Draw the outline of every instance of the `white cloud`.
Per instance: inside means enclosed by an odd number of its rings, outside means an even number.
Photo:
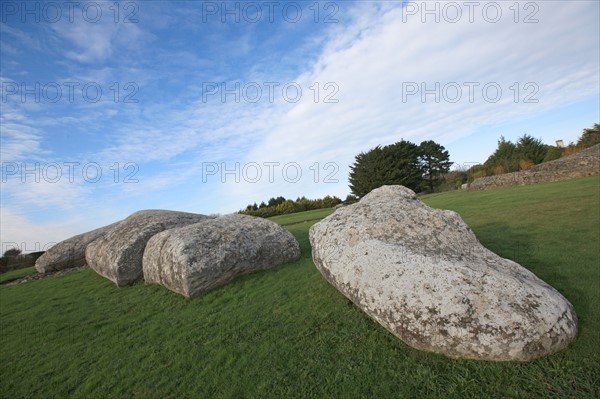
[[[68,209],[76,209],[91,192],[91,188],[79,183],[69,181],[68,168],[58,163],[27,163],[25,164],[29,172],[24,171],[20,166],[17,172],[16,178],[12,178],[3,183],[3,197],[18,205],[16,207],[26,206],[29,207],[41,207],[47,210]],[[61,166],[60,170],[57,166]],[[82,180],[79,176],[78,180]]]
[[[48,152],[43,147],[43,135],[38,128],[33,127],[27,113],[27,104],[20,104],[16,101],[5,101],[11,93],[8,91],[2,93],[2,111],[0,114],[0,159],[4,162],[9,162],[22,161],[25,159],[41,159],[39,158]],[[0,78],[3,92],[9,85],[17,85],[14,81],[4,78]]]
[[[41,45],[40,41],[29,33],[23,31],[17,28],[9,26],[9,25],[3,22],[0,25],[0,30],[4,35],[8,34],[9,36],[14,38],[14,42],[17,42],[28,48],[30,50],[41,50]],[[9,46],[9,51],[16,51],[14,52],[22,51],[22,48],[18,47]],[[3,52],[5,49],[3,41]]]
[[[209,60],[202,51],[158,48],[156,69],[132,63],[118,69],[102,65],[124,50],[140,51],[141,40],[151,36],[134,24],[55,24],[52,28],[60,38],[62,55],[87,65],[74,66],[68,59],[66,73],[78,80],[108,82],[140,75],[140,81],[157,80],[154,74],[173,73],[168,79],[188,83],[188,91],[174,105],[161,100],[161,93],[152,93],[140,107],[106,107],[100,103],[90,106],[95,112],[74,112],[55,116],[38,115],[34,129],[24,107],[36,107],[36,103],[6,111],[3,103],[2,154],[10,159],[49,158],[44,148],[42,128],[70,125],[101,126],[76,158],[110,165],[116,162],[134,162],[140,164],[141,183],[127,186],[60,184],[41,184],[20,192],[13,186],[3,186],[3,199],[10,198],[9,209],[4,208],[17,241],[26,236],[30,223],[15,216],[35,207],[58,207],[68,220],[78,220],[80,227],[96,224],[82,217],[82,208],[95,208],[94,218],[109,223],[140,206],[129,198],[144,197],[149,203],[198,206],[197,212],[226,212],[275,195],[319,197],[327,194],[346,195],[349,164],[358,152],[405,138],[416,143],[430,138],[446,145],[479,132],[485,126],[501,125],[599,94],[597,4],[590,2],[539,2],[538,24],[513,23],[508,7],[513,3],[502,3],[507,13],[502,21],[493,25],[479,18],[474,24],[463,18],[459,23],[421,23],[418,15],[404,23],[398,3],[355,2],[347,11],[352,23],[333,24],[322,40],[322,54],[297,60],[301,66],[311,59],[317,59],[299,76],[287,76],[275,65],[267,71],[259,59],[254,62],[261,67],[237,71],[239,80],[298,82],[303,90],[301,101],[295,104],[279,100],[273,103],[201,101],[198,85]],[[219,177],[202,184],[202,162],[225,162],[227,166],[279,161],[273,183],[268,182],[266,166],[260,183],[233,182],[231,174],[223,185]],[[403,99],[402,90],[406,82],[425,83],[428,87],[457,81],[463,88],[463,98],[456,103],[434,101],[430,95],[424,104],[417,95]],[[519,81],[521,98],[527,93],[523,85],[531,81],[539,88],[537,104],[514,103],[510,86]],[[492,103],[482,100],[481,85],[495,81],[503,90],[501,101]],[[283,164],[296,161],[302,167],[303,180],[290,184],[282,175]],[[338,103],[323,103],[325,96],[333,91],[324,87],[330,81],[340,89],[334,96]],[[470,103],[464,82],[479,82],[475,101]],[[324,168],[328,161],[338,166],[334,183],[324,183],[325,176],[334,170]],[[176,198],[170,190],[187,186],[189,194]],[[314,83],[319,82],[320,102],[313,101]],[[315,184],[314,162],[319,162],[319,178]],[[198,33],[191,19],[186,22],[190,32]],[[239,42],[248,44],[249,36],[242,36]],[[221,74],[230,76],[233,69],[228,69]],[[213,68],[206,79],[215,78]],[[161,21],[161,16],[147,15]]]
[[[597,54],[598,44],[597,5],[587,2],[541,3],[537,24],[514,23],[510,15],[493,25],[480,18],[473,24],[464,19],[459,23],[422,23],[418,17],[402,23],[402,11],[398,8],[383,13],[377,7],[362,3],[360,21],[340,33],[325,50],[313,68],[296,79],[305,88],[316,82],[333,82],[339,86],[338,104],[315,103],[309,90],[296,105],[283,104],[279,108],[280,116],[269,120],[270,130],[247,157],[246,161],[299,162],[306,174],[313,161],[334,162],[340,166],[340,185],[315,185],[308,180],[295,184],[288,184],[281,179],[274,184],[225,184],[222,189],[224,197],[257,199],[257,193],[300,195],[309,193],[346,192],[347,166],[357,153],[377,145],[395,142],[402,138],[417,142],[427,139],[433,139],[446,144],[474,133],[483,126],[501,123],[531,115],[585,98],[598,92],[599,72]],[[423,104],[418,95],[403,99],[402,88],[406,82],[425,83],[430,90],[438,81],[441,87],[450,82],[458,82],[463,88],[463,98],[455,104],[443,100],[437,104],[430,95]],[[481,88],[487,83],[497,84],[502,90],[501,99],[495,103],[485,100]],[[466,82],[478,82],[474,102],[469,101]],[[523,103],[524,96],[538,89],[538,103]],[[514,102],[515,81],[519,83],[519,102]],[[530,81],[533,85],[524,87]]]
[[[50,25],[53,31],[68,44],[64,46],[64,55],[73,60],[87,64],[102,62],[106,61],[119,51],[135,50],[139,44],[139,40],[143,37],[143,33],[136,23],[124,23],[121,16],[116,24],[109,8],[114,6],[110,3],[104,3],[88,2],[95,5],[89,15],[80,10],[76,13],[77,17],[70,21],[66,18],[62,18],[56,23]],[[96,17],[95,13],[97,8],[101,9],[99,19],[95,23]]]
[[[325,49],[311,69],[294,79],[303,89],[302,100],[296,104],[282,102],[256,107],[246,103],[197,103],[179,112],[171,112],[161,116],[170,126],[155,126],[152,130],[129,129],[115,145],[103,151],[107,157],[151,161],[173,159],[187,151],[197,152],[196,161],[182,170],[169,169],[176,177],[170,181],[176,184],[201,173],[201,162],[226,160],[229,168],[251,162],[298,162],[305,176],[300,182],[291,185],[279,172],[273,184],[264,179],[259,183],[235,183],[230,175],[226,184],[219,184],[221,197],[231,199],[220,203],[220,212],[240,206],[239,199],[259,200],[271,195],[319,195],[330,193],[342,195],[347,192],[347,167],[358,152],[403,138],[417,142],[431,138],[446,144],[474,133],[483,126],[520,118],[578,100],[597,92],[598,70],[597,60],[586,55],[594,52],[598,41],[589,39],[589,27],[594,25],[593,12],[588,12],[586,3],[541,5],[538,24],[515,24],[509,17],[495,25],[480,19],[471,25],[466,19],[457,24],[424,23],[414,18],[404,24],[400,8],[380,8],[375,4],[359,3],[354,12],[355,24],[335,28]],[[402,99],[403,83],[425,83],[427,88],[457,81],[462,89],[462,99],[455,104],[442,100],[437,104],[429,94],[424,104],[418,95]],[[314,184],[313,162],[332,162],[340,168],[335,175],[340,184],[321,184],[325,170],[321,170],[320,183]],[[499,102],[484,101],[482,87],[487,83],[497,84],[503,91]],[[151,179],[148,185],[135,185],[134,190],[164,187],[170,183],[164,174]],[[324,96],[333,92],[323,86],[330,81],[340,89],[334,96],[339,103],[323,103]],[[474,101],[469,101],[469,89],[464,82],[477,82]],[[311,88],[316,81],[320,87],[320,102],[314,102]],[[524,96],[532,92],[533,87],[538,103],[523,104]],[[514,103],[514,97],[515,82],[519,82],[520,102]],[[527,89],[523,86],[529,82],[535,84]],[[242,151],[246,148],[251,151],[244,156]]]
[[[2,123],[1,132],[1,139],[2,145],[0,151],[2,162],[10,162],[21,161],[26,157],[30,159],[45,152],[42,148],[42,138],[38,130],[24,124],[8,123]]]

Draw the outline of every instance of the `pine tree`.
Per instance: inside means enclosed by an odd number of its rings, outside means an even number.
[[[543,162],[546,156],[548,151],[547,147],[542,143],[541,139],[537,139],[529,135],[526,134],[518,139],[516,147],[516,155],[519,161],[530,161],[534,164],[538,164]]]
[[[428,187],[431,192],[440,184],[442,175],[449,172],[452,163],[449,159],[449,153],[443,146],[433,141],[429,140],[430,141],[423,141],[419,147],[420,153],[419,158],[421,165]]]
[[[419,163],[419,149],[417,145],[408,141],[402,140],[401,141],[384,147],[378,146],[369,151],[358,154],[355,158],[354,164],[350,166],[351,171],[349,180],[352,193],[357,196],[362,197],[374,189],[386,185],[403,185],[414,190],[418,190],[423,180],[421,167]]]

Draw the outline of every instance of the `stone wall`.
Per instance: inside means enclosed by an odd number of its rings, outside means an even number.
[[[483,190],[492,188],[519,185],[523,185],[564,180],[600,174],[600,144],[578,153],[552,161],[536,165],[529,170],[479,178],[475,179],[469,186],[469,190]]]

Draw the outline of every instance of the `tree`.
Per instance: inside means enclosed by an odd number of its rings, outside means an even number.
[[[486,160],[484,164],[489,174],[492,174],[494,170],[502,170],[502,173],[518,171],[519,167],[519,160],[517,156],[517,148],[515,144],[510,141],[505,140],[505,139],[502,135],[498,141],[498,146],[494,153]]]
[[[5,251],[2,257],[0,257],[0,273],[15,269],[21,268],[28,257],[28,255],[23,255],[21,250],[17,248],[10,248]],[[28,262],[27,266],[32,266],[34,262]]]
[[[518,158],[518,161],[530,161],[536,165],[543,162],[546,156],[548,151],[547,146],[542,143],[541,139],[537,139],[529,135],[526,134],[519,138],[517,142],[515,154]]]
[[[577,145],[581,147],[587,148],[600,143],[600,124],[596,123],[592,128],[585,128],[581,136],[578,141]]]
[[[379,145],[369,151],[359,153],[355,158],[355,163],[350,166],[350,175],[349,179],[351,192],[360,197],[364,196],[374,188],[383,185],[382,173],[381,168],[384,162],[383,150]]]
[[[250,204],[243,210],[240,210],[238,213],[256,216],[265,218],[277,215],[286,214],[304,211],[329,207],[332,207],[342,202],[337,196],[327,196],[322,199],[308,199],[304,196],[298,197],[296,201],[286,199],[282,196],[275,198],[271,198],[269,201],[270,204],[277,204],[270,206],[262,202],[258,207],[256,203]]]
[[[291,200],[287,200],[277,205],[277,210],[278,214],[289,214],[294,213],[299,211],[299,210],[295,202]]]
[[[325,208],[329,208],[334,207],[343,201],[334,195],[333,197],[328,195],[322,199],[322,206]]]
[[[14,257],[19,256],[22,252],[20,249],[16,248],[11,248],[9,249],[8,249],[4,252],[3,257]]]
[[[559,147],[553,146],[547,146],[547,152],[545,157],[544,158],[543,162],[547,162],[552,161],[558,159],[563,155],[564,149]]]
[[[356,202],[360,199],[358,197],[352,194],[348,194],[345,200],[344,199],[344,204],[351,204]]]
[[[358,154],[355,158],[354,164],[350,166],[351,171],[349,179],[351,192],[358,197],[362,197],[374,189],[386,185],[403,185],[416,191],[423,181],[421,168],[419,162],[419,149],[417,145],[408,141],[402,140],[401,141],[384,147],[378,146],[369,151]]]
[[[452,164],[449,160],[449,153],[443,146],[433,141],[429,140],[430,141],[423,141],[419,147],[419,162],[427,183],[429,189],[432,193],[435,187],[439,186],[441,180],[441,176],[449,171]]]
[[[280,196],[278,197],[269,199],[268,203],[268,207],[274,207],[286,201],[286,200],[284,197]]]

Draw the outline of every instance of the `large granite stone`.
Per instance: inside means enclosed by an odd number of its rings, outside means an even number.
[[[199,295],[227,283],[239,275],[271,268],[286,262],[298,259],[300,255],[299,245],[293,235],[279,225],[269,220],[245,215],[233,214],[165,231],[156,235],[149,240],[144,253],[143,264],[144,280],[149,283],[158,283],[173,291],[188,297]]]
[[[131,215],[118,224],[115,228],[111,229],[102,237],[94,241],[87,246],[85,257],[88,265],[98,273],[114,282],[119,286],[131,284],[142,277],[142,260],[147,241],[156,234],[165,230],[190,224],[209,219],[206,215],[163,210],[142,210]]]
[[[528,361],[564,349],[577,336],[577,318],[572,305],[560,293],[517,263],[500,257],[481,245],[471,230],[455,212],[430,208],[421,202],[411,190],[401,186],[384,186],[371,192],[358,203],[341,208],[310,229],[314,263],[327,280],[361,309],[408,345],[418,349],[440,353],[451,357],[500,361]]]
[[[46,273],[71,268],[81,267],[86,264],[85,257],[85,251],[88,245],[95,240],[104,236],[107,232],[118,224],[118,222],[85,233],[74,236],[58,243],[49,249],[36,260],[35,267],[39,273]]]

